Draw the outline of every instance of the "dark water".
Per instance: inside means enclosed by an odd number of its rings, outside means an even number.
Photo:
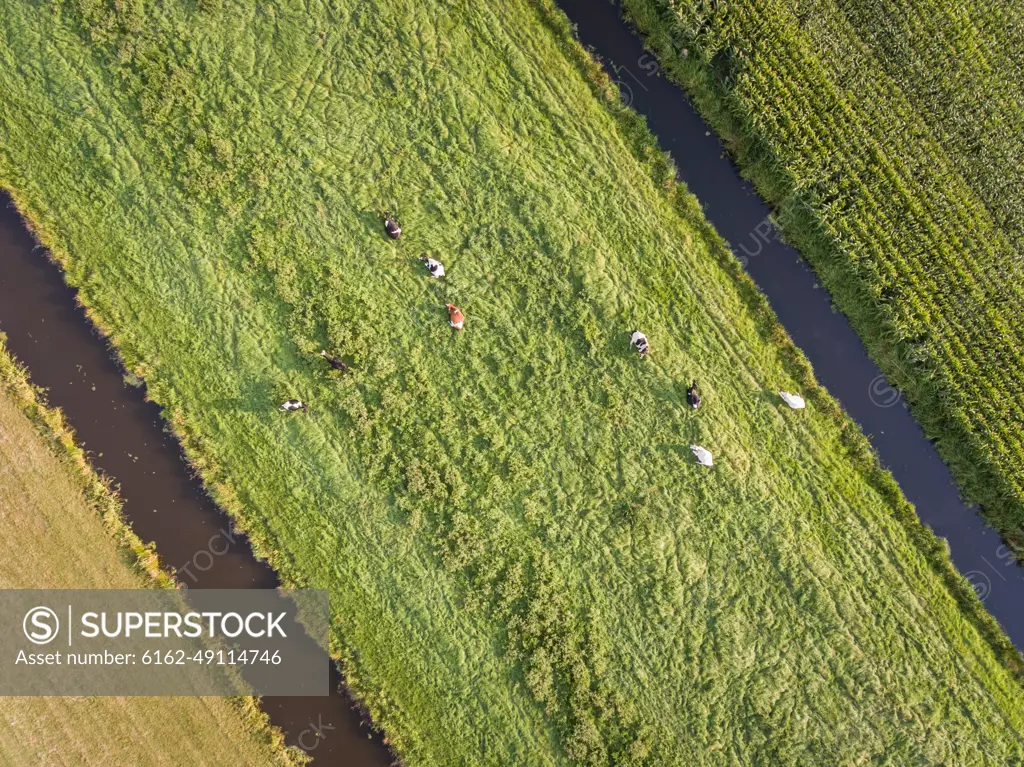
[[[832,309],[830,298],[797,252],[777,239],[766,219],[771,211],[728,159],[719,140],[690,103],[684,91],[660,75],[655,58],[644,50],[640,39],[620,16],[619,8],[606,0],[558,0],[559,5],[577,27],[579,40],[603,58],[608,74],[619,83],[625,100],[645,117],[662,148],[670,152],[679,170],[680,177],[701,202],[708,218],[746,264],[747,270],[769,300],[784,327],[812,364],[819,380],[861,426],[923,521],[949,541],[955,565],[972,583],[988,610],[995,616],[1018,649],[1024,648],[1024,575],[997,534],[986,526],[976,509],[963,503],[949,469],[869,356],[845,317]]]
[[[62,409],[97,468],[120,485],[126,518],[143,541],[153,541],[163,561],[179,570],[179,579],[192,588],[275,588],[278,584],[275,572],[256,560],[245,537],[232,531],[228,519],[213,503],[190,472],[178,442],[165,431],[159,407],[144,400],[144,390],[126,384],[106,342],[92,331],[92,326],[75,303],[75,292],[66,286],[61,272],[36,245],[6,194],[0,192],[0,330],[7,335],[9,349],[29,370],[33,383],[46,389],[49,403]],[[261,707],[286,734],[289,743],[307,750],[316,764],[349,767],[384,767],[394,760],[378,734],[372,734],[343,691],[327,697],[264,697]],[[342,689],[342,678],[332,663],[331,690]]]

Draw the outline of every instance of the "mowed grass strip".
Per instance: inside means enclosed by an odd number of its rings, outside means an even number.
[[[153,558],[120,520],[120,504],[91,471],[58,414],[45,409],[7,355],[0,336],[0,589],[138,589],[166,583]],[[288,765],[305,763],[297,752],[284,752],[282,735],[270,729],[253,699],[163,697],[0,697],[0,763],[12,767],[46,765]]]
[[[542,3],[392,2],[231,4],[13,4],[4,18],[0,52],[0,175],[136,374],[144,376],[212,490],[289,584],[330,588],[335,619],[331,638],[348,680],[409,765],[835,764],[883,760],[929,764],[1003,764],[1023,758],[1021,690],[1012,670],[1018,658],[871,456],[864,440],[813,379],[652,141],[641,121],[616,103],[551,6]],[[394,210],[406,232],[398,243],[385,238],[378,213]],[[630,329],[645,330],[654,350],[645,362],[627,347]],[[348,376],[331,374],[317,352],[325,348],[352,362]],[[801,390],[810,407],[797,413],[780,404],[776,389]],[[417,259],[424,252],[445,262],[446,280],[432,280]],[[447,325],[447,301],[464,309],[467,329],[457,335]],[[701,382],[706,405],[696,414],[685,403],[686,385]],[[276,405],[293,396],[310,404],[310,413],[280,414]],[[714,469],[694,465],[691,442],[714,451]]]
[[[892,384],[904,392],[914,414],[953,471],[966,498],[980,504],[988,519],[1018,548],[1024,544],[1024,325],[1020,308],[1024,302],[1024,176],[1021,172],[1024,128],[1024,43],[1019,2],[966,4],[944,0],[911,0],[899,4],[875,0],[745,1],[731,4],[656,0],[626,0],[622,3],[669,74],[685,85],[748,176],[776,209],[775,220],[785,237],[807,257]]]

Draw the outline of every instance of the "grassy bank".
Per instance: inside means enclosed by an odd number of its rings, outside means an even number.
[[[58,413],[44,407],[22,373],[7,356],[0,335],[0,520],[0,588],[143,588],[168,584],[155,558],[121,521],[118,500],[91,470]],[[232,763],[259,765],[286,765],[303,763],[297,753],[285,753],[280,733],[270,729],[254,701],[217,698],[16,698],[0,698],[0,763],[7,765],[94,765],[104,762],[120,765],[222,765]]]
[[[655,0],[623,0],[623,5],[670,76],[683,84],[728,146],[743,171],[775,207],[779,230],[807,257],[892,384],[904,392],[917,418],[951,467],[966,498],[981,504],[988,519],[1012,542],[1024,543],[1024,330],[1019,309],[1023,301],[1024,177],[1020,170],[1024,96],[1020,88],[1024,44],[1014,3],[993,2],[965,7],[947,0],[919,0],[899,4],[862,0],[799,4],[785,0],[717,4]]]
[[[227,3],[12,6],[0,45],[0,176],[134,372],[145,378],[214,493],[288,583],[332,590],[332,641],[350,683],[409,765],[837,764],[882,759],[921,763],[1003,764],[1024,758],[1019,659],[874,459],[862,438],[822,390],[654,145],[639,118],[623,109],[546,4],[397,2],[246,6]],[[349,356],[350,375],[330,376],[316,353],[324,347]],[[629,329],[646,330],[655,352],[642,364],[627,347]],[[406,232],[397,244],[384,238],[377,211],[396,210]],[[446,281],[432,281],[415,258],[426,251],[446,262]],[[773,393],[780,388],[805,392],[809,410],[789,412]],[[704,385],[706,406],[694,414],[683,398],[693,376]],[[453,335],[443,307],[450,300],[467,313],[466,331]],[[693,465],[690,441],[716,452],[712,471]],[[282,416],[275,406],[291,396],[308,401],[310,413]]]

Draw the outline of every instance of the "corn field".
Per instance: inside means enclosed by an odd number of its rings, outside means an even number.
[[[888,3],[881,0],[691,0],[626,0],[623,4],[669,72],[686,86],[705,115],[723,136],[743,170],[775,206],[783,234],[804,252],[893,384],[903,390],[917,418],[955,472],[962,491],[1011,539],[1017,539],[1024,524],[1024,249],[1024,89],[1024,7],[1018,2],[960,4],[939,0]]]

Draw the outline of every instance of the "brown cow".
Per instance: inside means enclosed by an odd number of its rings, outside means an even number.
[[[464,316],[461,310],[453,304],[446,304],[449,314],[449,320],[451,327],[457,330],[462,330],[464,325]]]

